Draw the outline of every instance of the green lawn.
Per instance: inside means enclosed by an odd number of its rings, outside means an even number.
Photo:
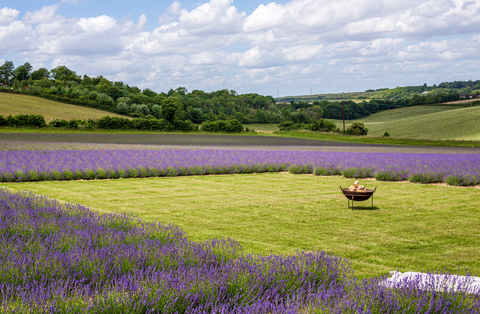
[[[47,123],[53,118],[73,119],[96,119],[105,116],[121,116],[116,114],[100,110],[79,106],[62,103],[38,97],[26,95],[21,95],[5,93],[0,93],[0,115],[6,116],[10,114],[14,115],[23,114],[39,114],[44,116]]]
[[[131,213],[150,221],[162,221],[172,223],[184,229],[191,240],[200,241],[213,237],[230,237],[239,241],[247,253],[267,254],[272,253],[291,254],[298,250],[324,250],[349,259],[357,275],[364,277],[384,274],[392,270],[409,271],[466,270],[476,274],[480,273],[480,217],[479,213],[480,189],[404,183],[361,181],[368,187],[378,186],[374,201],[374,210],[367,209],[369,202],[359,203],[363,209],[353,211],[347,208],[347,201],[341,193],[338,185],[349,186],[353,180],[340,177],[318,177],[310,175],[294,175],[287,173],[228,175],[114,180],[14,183],[0,185],[15,190],[29,190],[61,200],[83,204],[102,212]]]

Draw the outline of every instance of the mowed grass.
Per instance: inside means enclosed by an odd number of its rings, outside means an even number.
[[[339,185],[346,187],[352,184],[353,179],[338,177],[319,177],[311,175],[294,175],[287,173],[255,174],[85,181],[16,183],[2,185],[14,191],[28,190],[60,200],[83,204],[101,212],[130,213],[149,221],[159,221],[172,223],[184,229],[191,240],[200,241],[215,237],[237,239],[246,253],[271,254],[292,254],[299,250],[324,250],[350,260],[357,276],[364,277],[383,275],[392,270],[409,271],[468,271],[474,274],[480,274],[480,189],[452,187],[441,185],[429,185],[359,180],[369,188],[378,187],[374,197],[374,209],[370,211],[370,201],[355,203],[362,209],[352,210],[347,208],[347,201],[340,191]]]
[[[5,93],[0,93],[0,114],[4,116],[10,115],[27,114],[39,114],[45,117],[46,122],[50,121],[52,118],[75,119],[96,119],[105,116],[121,116],[116,114],[100,110],[85,107],[66,104],[38,97],[25,95],[20,95]]]
[[[367,117],[356,120],[364,123],[369,130],[368,135],[373,136],[382,136],[386,129],[392,137],[398,137],[441,140],[480,140],[480,106],[466,107],[444,106],[415,106],[417,107],[402,108],[390,110],[374,114]],[[337,120],[337,125],[342,122]]]

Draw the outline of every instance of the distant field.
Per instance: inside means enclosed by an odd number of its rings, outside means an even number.
[[[12,114],[12,115],[25,114],[39,114],[44,116],[47,122],[53,118],[76,119],[100,118],[107,115],[112,116],[121,116],[116,114],[100,110],[84,107],[66,104],[34,96],[10,94],[6,93],[0,93],[0,115],[6,116]]]
[[[480,101],[480,99],[476,98],[472,99],[469,99],[461,100],[450,102],[444,103],[447,104],[458,104],[469,103],[477,101]]]
[[[480,140],[480,106],[471,107],[445,106],[419,106],[389,110],[377,113],[370,116],[353,121],[347,121],[346,128],[354,121],[363,122],[369,130],[368,135],[373,136],[382,136],[386,129],[392,137],[403,137],[424,139],[447,140]],[[341,129],[342,121],[338,120],[333,120]]]

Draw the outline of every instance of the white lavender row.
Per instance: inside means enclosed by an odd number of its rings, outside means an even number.
[[[24,192],[14,194],[0,188],[0,307],[0,313],[251,313],[450,313],[480,313],[480,292],[459,293],[453,290],[437,291],[419,290],[418,282],[412,280],[397,287],[385,287],[382,283],[385,277],[358,282],[343,259],[321,252],[299,253],[293,256],[263,256],[243,255],[240,246],[234,240],[211,240],[201,244],[189,241],[179,229],[171,225],[147,223],[124,216],[112,215],[101,216],[81,205],[67,204],[61,205],[53,200]],[[457,284],[467,285],[466,281]]]
[[[290,151],[230,150],[163,150],[91,150],[79,151],[69,150],[47,151],[0,151],[0,180],[6,182],[21,182],[26,181],[93,179],[144,177],[244,173],[289,171],[293,173],[314,173],[318,175],[337,175],[342,174],[347,177],[374,177],[378,180],[388,181],[407,180],[425,183],[446,182],[452,185],[473,185],[480,184],[480,154],[413,154],[391,153],[362,153]]]

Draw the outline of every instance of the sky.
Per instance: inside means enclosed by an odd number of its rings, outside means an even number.
[[[162,92],[184,86],[189,91],[196,90],[213,91],[223,89],[235,90],[239,93],[258,93],[263,95],[282,96],[364,91],[368,89],[441,83],[447,81],[480,79],[480,0],[300,0],[267,2],[248,0],[131,1],[121,0],[26,0],[8,1],[0,0],[0,62],[13,61],[16,67],[28,61],[36,69],[43,67],[50,69],[63,64],[80,75],[97,76],[102,75],[110,80]]]

